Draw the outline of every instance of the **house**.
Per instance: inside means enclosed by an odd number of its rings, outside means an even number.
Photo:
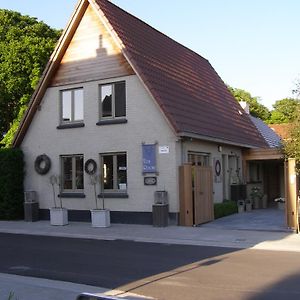
[[[257,148],[268,148],[267,144],[249,117],[232,96],[222,80],[207,60],[106,0],[81,0],[78,4],[45,70],[14,140],[14,147],[21,147],[24,152],[26,165],[25,190],[37,191],[41,218],[49,219],[49,208],[54,205],[50,179],[55,175],[60,177],[59,196],[69,213],[70,220],[86,221],[90,219],[90,209],[95,208],[94,191],[90,181],[93,173],[97,175],[96,193],[100,201],[105,200],[105,207],[110,209],[112,222],[151,224],[155,192],[167,191],[169,206],[169,223],[179,224],[179,215],[184,216],[182,224],[198,224],[197,212],[203,199],[207,202],[208,220],[213,219],[212,203],[231,198],[231,185],[244,181],[243,158],[244,151]],[[191,188],[195,192],[193,198]]]

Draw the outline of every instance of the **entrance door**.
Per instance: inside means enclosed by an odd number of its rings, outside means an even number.
[[[196,225],[208,222],[214,220],[213,210],[212,187],[212,171],[210,167],[205,167],[193,166],[194,178],[194,224]]]
[[[191,164],[187,164],[180,167],[179,171],[180,177],[180,225],[187,226],[197,225],[211,221],[214,219],[213,204],[212,171],[210,167],[191,166]]]

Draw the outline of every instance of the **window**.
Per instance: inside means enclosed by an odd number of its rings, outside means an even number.
[[[209,154],[207,153],[195,153],[189,152],[188,155],[188,162],[192,163],[192,165],[208,167],[209,165]]]
[[[127,158],[126,153],[119,153],[115,154],[102,154],[101,157],[102,179],[102,188],[103,192],[126,192],[127,188]]]
[[[61,122],[62,124],[78,122],[83,121],[83,88],[79,88],[77,89],[67,90],[61,91]]]
[[[117,82],[117,83],[101,85],[100,88],[100,119],[108,119],[121,118],[126,116],[126,101],[125,82]]]
[[[259,163],[254,162],[250,162],[249,165],[249,181],[252,182],[260,182],[261,180],[261,164]]]
[[[84,187],[83,174],[84,165],[83,160],[83,155],[69,155],[65,156],[61,156],[61,187],[63,192],[82,192]]]

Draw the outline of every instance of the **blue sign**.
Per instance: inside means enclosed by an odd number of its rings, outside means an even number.
[[[143,144],[142,146],[142,150],[143,168],[143,173],[156,173],[156,144]]]

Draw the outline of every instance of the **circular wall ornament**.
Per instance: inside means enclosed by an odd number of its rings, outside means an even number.
[[[85,163],[85,172],[90,175],[91,175],[95,174],[97,169],[97,165],[96,161],[92,159],[88,159]]]
[[[44,154],[37,156],[37,158],[35,160],[34,167],[37,173],[41,175],[44,175],[48,173],[51,167],[51,161],[49,157],[45,154]]]
[[[221,172],[221,165],[220,160],[216,160],[215,165],[215,174],[218,176],[220,176]]]

